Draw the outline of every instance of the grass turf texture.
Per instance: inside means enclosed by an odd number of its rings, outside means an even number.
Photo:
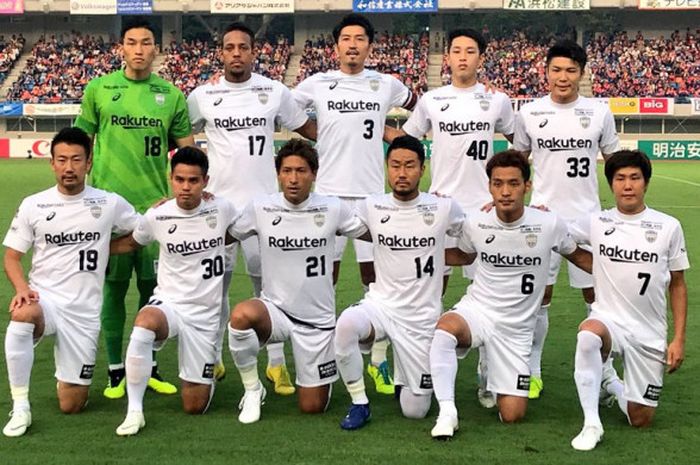
[[[147,427],[136,438],[118,438],[113,431],[125,415],[126,399],[111,402],[100,394],[106,382],[105,354],[101,347],[87,411],[70,417],[59,412],[56,399],[51,337],[37,347],[30,394],[34,423],[26,436],[15,439],[0,437],[0,464],[224,463],[302,463],[306,464],[383,463],[439,464],[464,463],[504,464],[523,463],[571,464],[692,463],[700,456],[698,416],[700,407],[692,392],[700,382],[697,308],[700,300],[698,263],[700,258],[697,236],[700,226],[700,165],[680,162],[656,163],[647,203],[682,220],[693,268],[686,274],[690,301],[685,363],[679,373],[667,377],[653,428],[641,431],[630,428],[617,408],[601,410],[606,436],[596,450],[586,454],[573,451],[568,443],[581,427],[582,417],[573,380],[573,358],[576,328],[585,313],[580,292],[570,289],[564,273],[559,278],[550,312],[550,329],[543,360],[545,390],[540,401],[531,401],[525,421],[517,425],[501,425],[494,410],[483,410],[476,401],[475,352],[461,363],[456,387],[461,429],[451,443],[437,443],[428,437],[437,411],[435,403],[427,418],[419,421],[402,418],[396,399],[374,393],[372,382],[366,378],[374,419],[365,429],[355,432],[342,432],[337,424],[351,401],[338,381],[329,410],[325,415],[303,416],[298,411],[295,397],[278,397],[270,389],[260,423],[245,426],[238,423],[236,407],[243,390],[229,354],[223,355],[229,374],[218,386],[210,411],[204,416],[188,416],[182,412],[179,396],[162,397],[147,391],[145,402]],[[0,227],[3,237],[21,198],[54,184],[47,160],[4,160],[0,162],[0,173],[4,182],[0,204]],[[337,297],[339,311],[361,298],[361,288],[356,264],[348,252],[343,262]],[[252,288],[239,263],[231,290],[232,304],[250,296]],[[177,372],[175,343],[170,343],[159,355],[162,374],[174,381]],[[466,282],[454,274],[444,300],[447,308],[463,295]],[[11,405],[3,352],[0,386],[0,412],[8,412]],[[6,279],[0,279],[0,305],[6,309],[13,291]],[[128,336],[136,305],[136,295],[133,284],[128,297]],[[603,206],[610,207],[613,200],[599,168]],[[9,314],[0,310],[0,334],[3,340]],[[260,361],[261,373],[265,363],[263,354]]]

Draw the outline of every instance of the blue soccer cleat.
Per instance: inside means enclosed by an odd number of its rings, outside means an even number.
[[[356,430],[365,426],[371,420],[371,414],[369,404],[352,404],[349,409],[347,414],[340,423],[341,428],[345,430]]]

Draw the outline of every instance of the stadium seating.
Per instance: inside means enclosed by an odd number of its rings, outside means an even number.
[[[0,85],[4,82],[13,66],[20,56],[26,42],[21,33],[17,36],[13,35],[8,39],[0,35]]]

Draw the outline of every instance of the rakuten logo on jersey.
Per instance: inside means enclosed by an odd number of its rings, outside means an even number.
[[[45,243],[58,246],[65,246],[78,244],[88,242],[98,241],[101,237],[100,232],[87,232],[79,231],[72,233],[67,233],[63,232],[56,234],[45,234]]]
[[[388,247],[392,250],[412,250],[421,248],[432,247],[436,245],[436,239],[433,237],[416,237],[418,236],[403,237],[396,235],[386,236],[382,234],[378,234],[377,239],[377,244]]]
[[[343,99],[344,100],[334,101],[330,100],[326,103],[329,111],[337,111],[341,113],[369,112],[367,111],[380,112],[380,104],[376,102],[366,101],[350,101]]]
[[[480,257],[481,261],[494,266],[495,267],[507,267],[511,268],[528,267],[540,266],[542,263],[542,257],[536,257],[517,255],[511,255],[503,254],[499,252],[495,254],[489,254],[485,252],[481,252]]]
[[[279,237],[270,236],[268,239],[268,246],[272,248],[278,248],[284,251],[305,250],[316,248],[325,247],[327,244],[327,238],[308,238],[310,237],[295,238],[287,236]]]
[[[618,246],[607,246],[604,244],[599,244],[599,253],[601,256],[609,258],[612,262],[629,263],[658,263],[659,259],[658,254],[637,249],[625,249]]]
[[[448,133],[453,136],[473,133],[479,131],[491,131],[491,126],[490,122],[474,121],[463,122],[453,121],[451,122],[439,122],[438,127],[439,131],[442,132]]]
[[[166,243],[166,249],[168,253],[175,254],[180,254],[183,256],[187,256],[202,253],[224,245],[224,240],[221,236],[213,239],[202,239],[198,241],[189,241],[185,240],[178,243]]]
[[[573,138],[565,139],[559,139],[554,137],[547,139],[537,138],[537,148],[542,149],[546,149],[554,152],[559,151],[565,151],[577,149],[591,149],[593,144],[592,140],[586,139],[577,139]]]
[[[243,117],[237,118],[229,117],[224,119],[218,118],[214,118],[214,126],[218,129],[224,129],[228,131],[233,131],[249,129],[256,127],[263,127],[267,126],[267,119],[263,117]]]
[[[120,126],[126,129],[160,128],[164,126],[163,121],[157,118],[152,118],[145,116],[137,117],[129,115],[111,115],[111,125],[116,126]]]

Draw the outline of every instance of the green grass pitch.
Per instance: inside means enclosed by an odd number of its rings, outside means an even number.
[[[601,411],[606,433],[604,442],[591,453],[577,453],[570,448],[569,441],[579,431],[582,422],[572,372],[576,328],[585,311],[579,292],[567,287],[567,277],[560,276],[550,313],[550,329],[543,360],[545,390],[541,399],[531,403],[525,421],[517,425],[500,425],[496,413],[479,408],[476,398],[475,353],[459,365],[457,396],[461,430],[450,443],[436,443],[428,437],[437,411],[435,404],[425,421],[402,419],[397,401],[368,390],[373,410],[373,420],[364,430],[347,433],[337,426],[350,401],[341,384],[337,382],[329,411],[325,415],[303,416],[298,412],[295,398],[269,394],[260,423],[245,426],[238,423],[235,410],[243,389],[229,356],[225,355],[229,376],[219,385],[211,408],[205,416],[188,416],[182,412],[178,396],[162,397],[147,392],[145,401],[147,426],[137,438],[118,438],[113,431],[125,414],[126,400],[108,401],[100,394],[107,377],[104,353],[100,352],[88,409],[80,415],[68,416],[60,414],[56,403],[51,339],[42,342],[37,348],[30,392],[34,422],[26,437],[14,439],[0,437],[0,464],[102,464],[127,463],[170,464],[222,463],[327,464],[519,464],[634,464],[697,463],[700,459],[699,424],[700,403],[693,393],[700,383],[700,328],[695,314],[700,300],[698,263],[700,258],[697,235],[700,231],[700,164],[674,162],[657,164],[648,195],[649,205],[678,217],[683,224],[693,267],[687,274],[690,304],[685,363],[679,373],[667,377],[654,426],[641,432],[628,426],[617,408]],[[0,205],[0,229],[3,236],[22,197],[52,185],[53,179],[47,160],[1,160],[0,172],[3,184]],[[348,253],[344,260],[337,296],[339,311],[362,297],[357,267]],[[232,304],[250,296],[251,284],[238,266],[231,290]],[[3,339],[8,318],[7,305],[14,291],[5,279],[0,279],[0,330]],[[175,344],[169,344],[159,357],[164,375],[173,380],[177,374]],[[11,405],[3,355],[0,365],[0,412],[9,412]],[[454,276],[447,292],[444,305],[451,306],[462,296],[466,282]],[[600,184],[604,208],[610,206],[612,197],[605,183]],[[130,322],[136,309],[135,292],[129,291]]]

